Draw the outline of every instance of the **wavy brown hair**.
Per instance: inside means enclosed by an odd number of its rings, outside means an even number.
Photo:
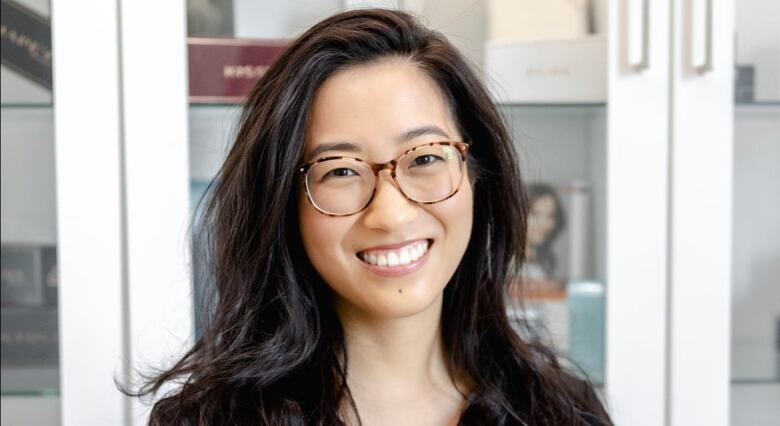
[[[275,425],[342,425],[343,409],[351,399],[346,381],[346,354],[343,330],[332,304],[331,290],[311,265],[303,248],[298,224],[296,166],[301,160],[314,94],[327,78],[350,66],[371,63],[390,57],[405,57],[433,78],[448,101],[462,136],[472,142],[468,162],[474,172],[474,224],[466,252],[444,292],[441,329],[451,375],[466,378],[472,385],[460,425],[602,425],[611,423],[588,382],[576,379],[562,368],[549,348],[530,338],[521,338],[512,328],[506,314],[507,293],[524,258],[528,202],[510,136],[496,108],[473,70],[444,36],[421,25],[414,16],[397,10],[361,9],[338,14],[319,22],[292,42],[258,82],[246,102],[236,140],[208,192],[198,225],[197,246],[206,249],[212,303],[202,337],[170,368],[154,375],[133,395],[159,397],[151,412],[150,425],[270,424]],[[159,396],[164,385],[174,389]]]

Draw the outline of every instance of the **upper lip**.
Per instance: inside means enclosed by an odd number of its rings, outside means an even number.
[[[392,250],[407,246],[413,243],[422,241],[427,240],[431,240],[427,238],[415,238],[417,239],[412,239],[399,243],[380,245],[366,248],[359,250],[360,252],[376,250]]]

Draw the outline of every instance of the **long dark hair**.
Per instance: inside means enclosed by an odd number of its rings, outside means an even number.
[[[198,239],[208,250],[213,305],[209,311],[210,322],[192,348],[170,368],[155,375],[133,395],[157,395],[164,386],[175,385],[152,408],[150,425],[207,424],[342,425],[344,402],[352,400],[346,382],[346,355],[343,330],[331,303],[331,290],[313,268],[303,248],[298,224],[296,166],[301,159],[314,93],[329,76],[351,65],[371,63],[390,56],[406,57],[432,77],[449,102],[462,136],[472,141],[468,162],[477,173],[474,183],[474,225],[466,253],[444,292],[441,330],[451,373],[468,379],[472,389],[459,424],[598,425],[611,423],[587,382],[576,380],[559,366],[552,351],[539,343],[520,338],[507,319],[505,301],[509,285],[515,280],[515,265],[523,263],[526,234],[527,199],[509,134],[491,99],[465,60],[441,34],[423,27],[410,13],[380,9],[362,9],[339,13],[320,22],[293,41],[259,81],[247,100],[235,142],[210,189],[201,219]]]

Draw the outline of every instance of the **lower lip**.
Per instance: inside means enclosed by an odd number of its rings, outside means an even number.
[[[427,260],[432,246],[430,243],[428,249],[421,257],[414,261],[407,264],[395,266],[381,266],[370,264],[358,258],[359,262],[370,271],[377,275],[385,277],[400,277],[411,273],[421,268]]]

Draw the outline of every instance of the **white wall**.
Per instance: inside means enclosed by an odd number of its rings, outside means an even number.
[[[291,38],[298,35],[318,21],[332,14],[340,11],[343,5],[341,0],[328,0],[306,1],[300,0],[284,1],[233,0],[234,36],[238,38],[261,38],[280,39]]]
[[[778,26],[778,17],[780,17],[780,1],[772,0],[740,0],[736,3],[736,63],[742,65],[755,65],[755,99],[759,101],[780,101],[780,30]]]
[[[435,30],[442,32],[449,40],[471,63],[477,67],[477,71],[481,73],[484,60],[485,41],[487,40],[488,33],[487,1],[465,0],[404,0],[403,8],[418,15],[424,24]]]

